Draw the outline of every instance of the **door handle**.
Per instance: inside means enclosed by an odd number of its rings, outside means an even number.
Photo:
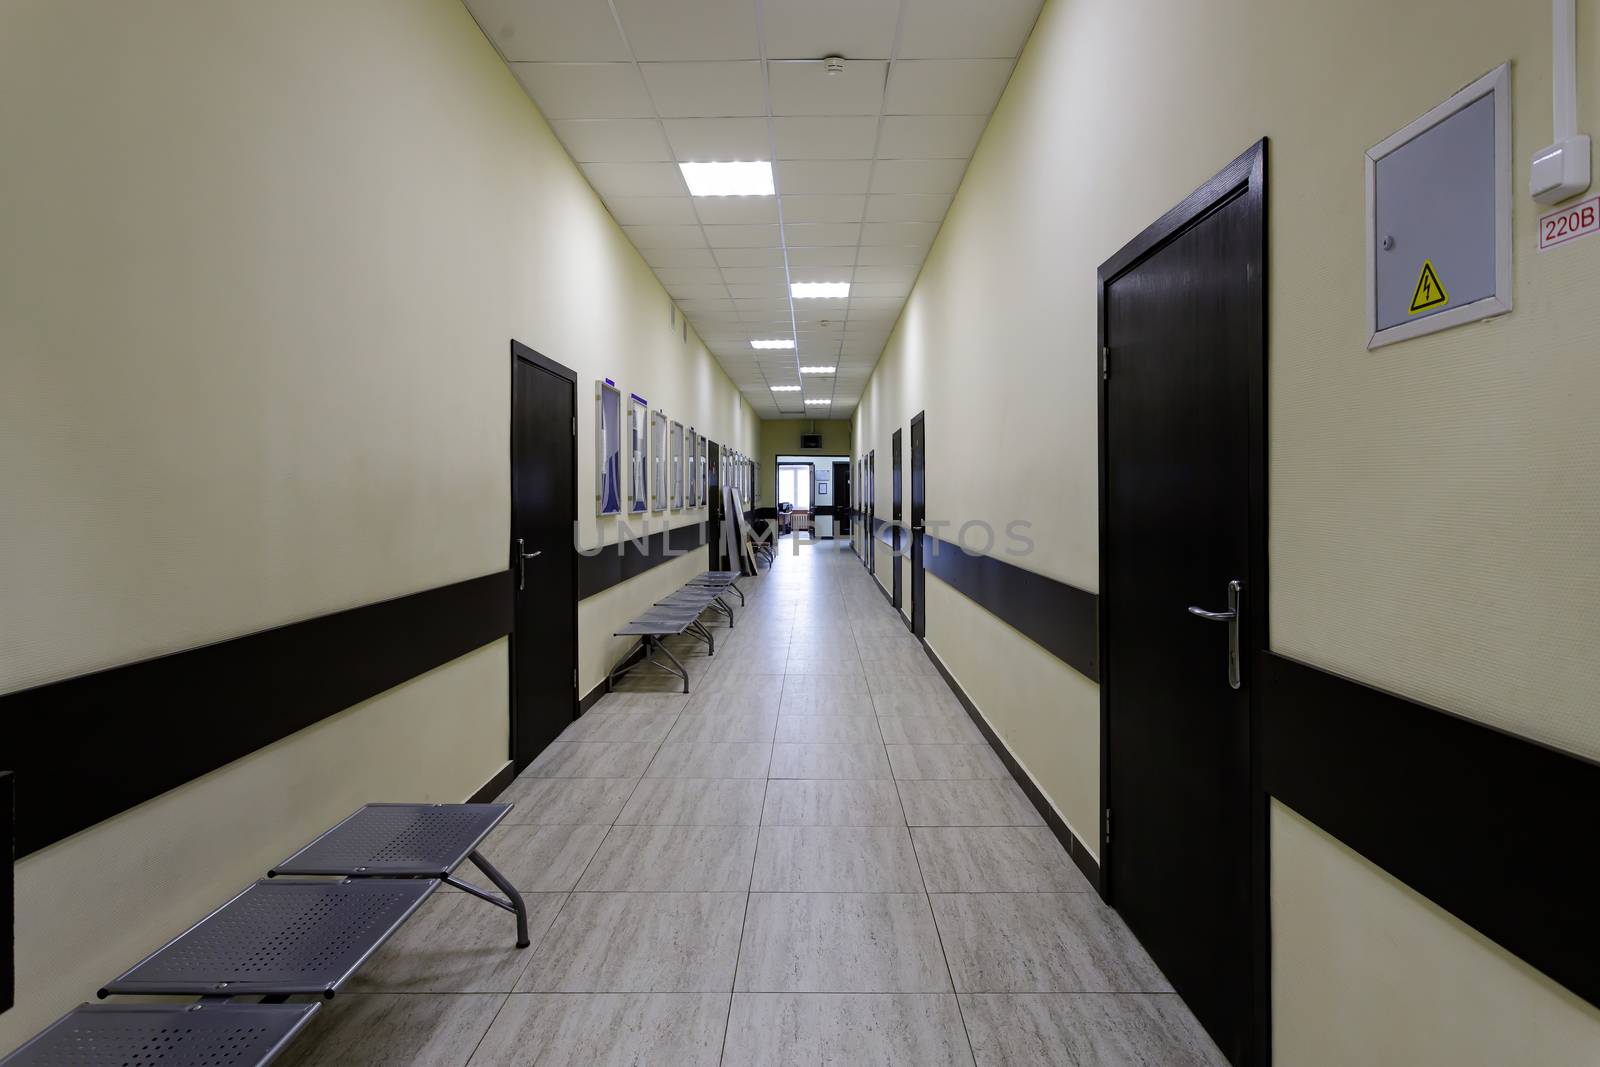
[[[1241,610],[1242,581],[1232,579],[1227,586],[1228,611],[1212,611],[1196,606],[1189,606],[1187,610],[1190,614],[1209,621],[1224,622],[1228,625],[1228,681],[1231,688],[1237,690],[1242,686],[1239,639]]]
[[[542,556],[542,550],[536,550],[530,553],[525,550],[525,540],[521,538],[516,538],[519,576],[518,581],[518,591],[525,590],[526,560]]]

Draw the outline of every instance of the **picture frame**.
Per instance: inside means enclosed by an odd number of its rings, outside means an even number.
[[[668,506],[668,457],[667,446],[668,436],[667,417],[663,411],[651,411],[650,416],[650,490],[651,510],[656,512],[665,511]]]
[[[623,416],[621,391],[609,380],[597,381],[596,448],[596,514],[601,515],[620,514],[623,509],[622,453],[623,443]]]
[[[670,493],[669,510],[681,510],[684,506],[684,451],[685,441],[683,424],[673,419],[671,423],[669,484]]]
[[[829,494],[829,487],[830,483],[827,481],[818,481],[816,484],[816,494],[819,496]]]
[[[631,394],[628,409],[629,476],[628,510],[632,515],[649,511],[649,467],[648,432],[649,414],[647,401],[636,394]]]
[[[708,457],[708,441],[703,435],[699,441],[698,453],[695,466],[700,506],[709,506]]]
[[[696,473],[696,458],[699,448],[699,435],[692,425],[686,431],[685,464],[685,506],[691,509],[698,508],[702,502],[699,495]]]

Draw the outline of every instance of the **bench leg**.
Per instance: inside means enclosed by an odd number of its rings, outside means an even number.
[[[660,642],[656,641],[653,646],[663,653],[672,663],[676,669],[669,668],[652,660],[652,664],[662,669],[681,677],[683,681],[683,692],[687,694],[690,690],[687,670],[679,660]]]
[[[475,850],[469,854],[469,859],[507,898],[516,917],[517,929],[517,948],[527,948],[530,944],[526,906],[522,896],[497,869]]]

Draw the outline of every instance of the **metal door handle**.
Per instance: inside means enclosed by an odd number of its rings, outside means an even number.
[[[536,550],[530,553],[525,550],[525,540],[521,538],[516,538],[519,571],[518,586],[519,591],[525,589],[526,561],[542,555],[542,550]]]
[[[1239,639],[1241,608],[1242,581],[1232,579],[1227,586],[1228,611],[1213,611],[1190,605],[1187,610],[1194,616],[1211,621],[1228,623],[1228,681],[1231,688],[1237,690],[1242,686]]]

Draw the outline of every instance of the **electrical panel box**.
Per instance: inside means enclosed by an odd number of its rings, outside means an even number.
[[[1478,80],[1367,153],[1368,251],[1368,348],[1372,348],[1510,311],[1511,307],[1511,162],[1509,65],[1505,65]]]

